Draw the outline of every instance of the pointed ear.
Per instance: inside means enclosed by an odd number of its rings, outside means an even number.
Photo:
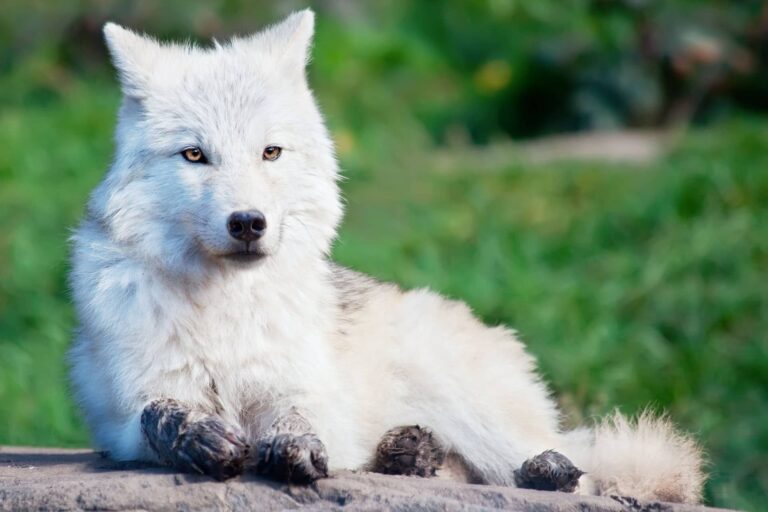
[[[309,52],[314,32],[314,12],[308,8],[301,11],[294,12],[281,22],[272,26],[257,36],[257,38],[266,41],[280,59],[289,67],[303,71],[310,58]]]
[[[113,23],[109,22],[104,25],[103,31],[106,43],[114,65],[118,72],[124,95],[140,98],[146,95],[150,79],[152,77],[161,47],[159,43],[153,39],[136,33]]]

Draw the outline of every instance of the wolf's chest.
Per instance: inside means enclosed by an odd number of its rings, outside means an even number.
[[[312,321],[313,314],[296,311],[294,305],[289,303],[274,303],[267,307],[253,300],[253,295],[235,293],[210,297],[203,302],[189,301],[176,308],[177,316],[171,319],[173,326],[167,331],[174,333],[175,340],[168,340],[169,346],[175,345],[183,357],[191,364],[202,368],[216,386],[218,394],[242,408],[259,396],[284,396],[297,393],[333,370],[323,326]]]

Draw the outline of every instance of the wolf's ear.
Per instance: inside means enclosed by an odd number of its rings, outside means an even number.
[[[148,86],[161,50],[161,46],[157,41],[122,27],[114,23],[109,22],[104,25],[103,31],[106,43],[110,53],[113,63],[119,74],[122,89],[125,95],[139,98],[146,95]]]
[[[256,35],[256,40],[266,42],[270,49],[281,62],[286,65],[287,69],[300,70],[302,74],[310,56],[309,52],[314,32],[314,12],[308,8],[293,13],[284,20],[270,27],[264,31]]]

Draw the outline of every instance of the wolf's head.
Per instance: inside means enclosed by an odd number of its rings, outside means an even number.
[[[163,44],[110,23],[103,30],[120,79],[124,96],[116,132],[116,155],[111,169],[92,197],[89,214],[109,231],[111,239],[126,245],[139,256],[176,270],[187,264],[228,265],[249,263],[278,257],[278,253],[289,251],[294,254],[321,255],[329,250],[342,212],[337,184],[337,167],[331,142],[306,80],[305,67],[314,27],[314,14],[308,10],[293,14],[280,23],[250,37],[238,38],[205,49],[186,44]]]

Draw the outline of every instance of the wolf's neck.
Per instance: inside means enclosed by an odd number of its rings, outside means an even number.
[[[144,300],[150,300],[158,318],[155,333],[167,333],[169,338],[180,336],[182,344],[192,353],[196,353],[203,359],[225,363],[226,358],[235,354],[240,361],[252,361],[275,351],[305,351],[325,346],[335,330],[335,289],[330,278],[329,263],[323,259],[303,260],[300,266],[290,265],[284,258],[279,262],[260,261],[252,267],[229,265],[209,270],[203,278],[180,279],[164,276],[149,285]]]
[[[191,296],[203,299],[215,297],[226,302],[250,299],[250,305],[266,309],[283,306],[301,300],[325,302],[333,298],[325,295],[334,291],[330,277],[330,263],[322,256],[293,258],[276,255],[251,265],[229,264],[208,267],[204,271],[175,276],[169,273],[165,280],[165,284]],[[311,304],[303,304],[305,311]]]
[[[93,338],[130,339],[129,346],[141,347],[149,339],[152,344],[179,339],[192,350],[200,352],[218,347],[249,347],[250,354],[273,347],[300,347],[325,345],[321,341],[334,333],[336,319],[336,293],[331,276],[330,263],[321,255],[286,251],[268,257],[252,266],[218,265],[190,267],[188,272],[171,271],[106,237],[99,223],[85,222],[74,236],[76,257],[71,277],[82,330]]]

